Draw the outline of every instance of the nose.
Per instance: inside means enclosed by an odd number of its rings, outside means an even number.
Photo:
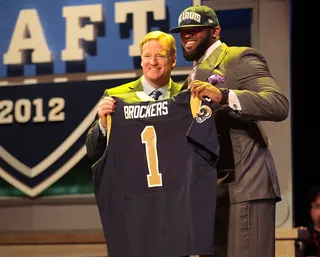
[[[151,57],[150,63],[152,64],[156,64],[158,61],[157,56],[152,56],[154,57]]]

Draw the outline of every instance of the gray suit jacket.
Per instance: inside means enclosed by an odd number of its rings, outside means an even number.
[[[91,126],[86,138],[86,146],[88,155],[94,162],[98,161],[103,154],[106,148],[106,138],[101,131],[98,121],[98,116]],[[108,96],[116,95],[133,92],[138,91],[143,91],[143,86],[141,81],[142,79],[142,75],[140,78],[134,81],[115,87],[105,90],[103,97]],[[179,84],[174,82],[170,79],[169,83],[170,96],[172,96],[179,92],[182,86]]]
[[[280,201],[281,197],[277,175],[272,155],[268,147],[268,140],[259,121],[281,121],[287,118],[289,110],[289,104],[287,98],[281,93],[277,83],[270,73],[264,57],[255,49],[246,47],[229,47],[223,42],[206,60],[199,65],[194,79],[205,81],[213,74],[218,74],[225,77],[225,82],[216,84],[217,88],[229,88],[235,92],[242,108],[241,112],[234,111],[227,105],[214,104],[216,124],[221,148],[218,164],[218,205],[222,205],[252,200],[273,198]],[[182,89],[186,88],[188,84],[188,78],[184,83]]]

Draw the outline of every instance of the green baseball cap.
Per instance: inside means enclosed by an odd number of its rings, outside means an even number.
[[[172,33],[179,33],[182,28],[195,27],[213,27],[220,26],[218,18],[214,10],[211,8],[207,6],[203,5],[195,5],[197,6],[192,6],[187,8],[183,10],[179,17],[178,22],[178,27],[173,28],[169,31]]]

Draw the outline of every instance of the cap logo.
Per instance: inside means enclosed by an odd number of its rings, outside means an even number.
[[[182,13],[179,17],[179,24],[180,26],[182,22],[186,23],[190,23],[190,22],[194,21],[198,23],[201,23],[201,15],[193,11],[189,11]]]

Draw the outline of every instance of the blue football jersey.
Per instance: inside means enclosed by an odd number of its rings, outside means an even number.
[[[109,257],[176,257],[188,255],[205,254],[213,253],[214,249],[213,237],[216,202],[216,164],[219,153],[219,144],[212,110],[208,101],[201,101],[196,98],[192,97],[189,90],[184,90],[171,98],[155,101],[144,101],[138,98],[136,92],[113,96],[116,100],[116,112],[111,115],[108,124],[108,144],[105,152],[101,159],[93,166],[93,180],[97,204],[108,250]]]

